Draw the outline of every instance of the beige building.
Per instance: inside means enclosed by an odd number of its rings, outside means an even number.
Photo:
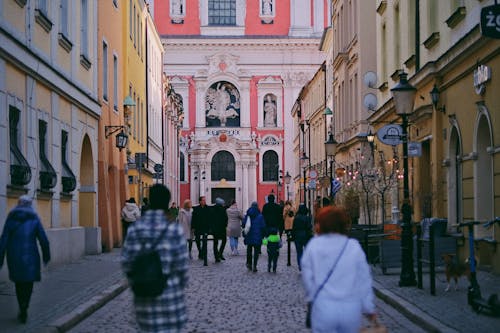
[[[52,261],[56,263],[65,262],[75,259],[86,253],[99,253],[101,249],[100,230],[97,207],[98,200],[97,191],[98,123],[101,112],[98,93],[97,56],[97,11],[96,2],[90,1],[1,1],[0,9],[0,157],[0,230],[9,210],[15,206],[19,196],[25,194],[34,198],[34,205],[41,218],[51,243]],[[6,276],[4,268],[1,273],[2,279]]]
[[[479,26],[481,8],[495,4],[494,1],[421,1],[417,9],[414,1],[390,1],[377,1],[377,42],[379,83],[378,110],[369,118],[377,131],[386,122],[401,122],[395,112],[390,90],[397,82],[399,70],[407,71],[410,83],[417,88],[414,112],[409,118],[409,140],[421,146],[421,154],[415,157],[409,157],[409,169],[410,199],[414,209],[413,220],[418,222],[425,216],[448,218],[448,232],[456,232],[458,223],[464,220],[489,220],[500,214],[500,185],[499,132],[500,126],[495,126],[499,120],[500,101],[497,95],[499,82],[500,61],[499,57],[500,41],[482,36]],[[497,243],[500,236],[498,227],[486,229],[478,225],[475,229],[475,242],[480,265],[493,267],[494,272],[500,272],[500,256]],[[467,256],[467,243],[458,238],[459,249],[463,256]],[[430,93],[434,86],[439,94],[437,99],[433,102]],[[398,146],[398,155],[402,156]]]

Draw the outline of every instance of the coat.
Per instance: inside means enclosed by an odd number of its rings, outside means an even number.
[[[226,230],[228,223],[228,217],[226,213],[226,209],[220,204],[216,204],[216,205],[212,207],[211,229],[212,233],[215,238],[221,239],[226,237]]]
[[[247,245],[258,245],[258,246],[262,245],[262,241],[266,234],[266,225],[264,219],[262,215],[258,209],[254,207],[250,207],[247,211],[247,213],[242,223],[246,223],[247,216],[249,216],[251,220],[251,227],[249,232],[245,235],[244,242]]]
[[[235,206],[230,206],[226,211],[228,218],[228,222],[227,235],[230,237],[241,237],[241,222],[243,218],[243,215],[241,211]]]
[[[37,240],[40,244],[43,262],[46,264],[50,261],[50,253],[49,242],[39,218],[35,211],[32,207],[20,206],[16,206],[8,215],[0,241],[0,267],[3,265],[5,253],[7,253],[7,263],[9,270],[9,277],[12,282],[32,282],[41,280],[41,272],[40,257],[38,249]]]
[[[156,297],[134,297],[134,304],[137,322],[142,332],[153,332],[178,331],[185,325],[187,318],[184,290],[188,280],[188,255],[185,237],[181,225],[168,220],[163,210],[146,210],[144,217],[130,226],[122,251],[122,267],[126,275],[130,270],[132,261],[143,246],[150,248],[152,244],[162,233],[167,228],[162,239],[156,246],[161,261],[163,274],[167,275],[167,284],[162,294]]]
[[[192,226],[195,235],[201,235],[207,233],[207,235],[210,231],[211,209],[212,208],[206,205],[203,206],[199,205],[194,207],[193,206],[192,222]]]
[[[284,228],[286,230],[291,230],[293,226],[293,222],[295,217],[295,209],[292,205],[286,204],[288,205],[285,205],[283,210]],[[291,217],[288,212],[292,212],[293,214]]]
[[[191,227],[192,221],[192,208],[188,210],[183,208],[182,207],[179,211],[178,221],[182,227],[184,232],[184,235],[187,240],[192,239],[194,238],[192,234],[192,225]]]
[[[267,228],[274,227],[278,229],[278,230],[283,231],[284,227],[283,220],[283,210],[281,206],[277,204],[272,201],[270,201],[263,206],[262,212]]]
[[[313,235],[312,226],[312,222],[311,218],[307,213],[307,209],[305,205],[301,204],[295,216],[293,223],[292,232],[292,236],[295,241],[305,245]]]
[[[141,212],[138,207],[135,203],[132,203],[126,202],[124,207],[123,207],[121,212],[121,216],[124,221],[129,223],[134,222],[141,217]]]

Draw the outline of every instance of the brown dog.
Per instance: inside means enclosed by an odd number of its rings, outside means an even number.
[[[453,278],[455,282],[455,290],[458,290],[458,278],[465,275],[470,282],[470,266],[467,260],[465,263],[460,263],[456,260],[454,260],[454,254],[442,254],[441,256],[445,264],[445,271],[447,282],[447,286],[445,291],[448,291],[450,287],[450,279]]]

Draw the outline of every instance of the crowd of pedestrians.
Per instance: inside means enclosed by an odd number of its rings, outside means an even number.
[[[327,204],[315,209],[314,222],[307,207],[301,203],[296,210],[291,201],[278,204],[272,194],[267,197],[267,201],[260,210],[258,202],[253,202],[246,212],[242,212],[233,198],[228,204],[221,198],[216,198],[214,206],[207,205],[205,196],[201,196],[196,206],[187,198],[179,208],[173,202],[169,207],[170,191],[164,185],[156,184],[150,188],[149,201],[146,197],[140,209],[133,198],[128,199],[121,213],[124,236],[122,255],[123,270],[131,280],[135,258],[145,250],[157,252],[160,274],[165,280],[165,288],[156,296],[133,295],[136,319],[141,330],[154,332],[161,331],[172,332],[181,331],[187,320],[184,291],[187,281],[188,260],[192,258],[192,243],[196,244],[198,256],[207,265],[207,237],[212,236],[215,264],[225,260],[224,251],[228,237],[232,255],[238,255],[238,243],[241,236],[246,247],[246,269],[256,274],[262,246],[267,248],[267,272],[276,273],[283,232],[288,240],[295,243],[298,264],[309,305],[312,332],[358,332],[363,314],[372,320],[376,320],[370,272],[365,256],[358,242],[347,237],[351,219],[343,208]],[[50,259],[49,244],[38,215],[31,206],[31,197],[21,196],[17,206],[9,213],[0,241],[0,269],[6,254],[10,279],[15,283],[19,309],[18,321],[25,324],[34,281],[40,281],[40,258],[37,241],[41,247],[43,263],[47,264]]]

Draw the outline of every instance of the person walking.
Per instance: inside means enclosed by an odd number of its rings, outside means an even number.
[[[210,222],[210,207],[206,205],[206,199],[204,195],[199,198],[199,205],[193,208],[192,219],[192,227],[194,231],[195,239],[196,246],[199,254],[198,257],[200,260],[204,260],[204,265],[207,266],[207,240],[210,229],[209,220]]]
[[[295,215],[295,208],[290,200],[286,200],[283,210],[284,229],[288,239],[291,235],[290,234],[293,226],[293,222]]]
[[[191,256],[193,239],[192,222],[192,210],[193,212],[191,200],[186,199],[183,204],[182,208],[179,210],[179,214],[178,221],[183,228],[184,233],[188,246],[189,259],[192,259],[192,254]]]
[[[271,272],[271,267],[274,273],[276,273],[277,267],[277,263],[279,255],[279,250],[282,246],[282,242],[279,236],[279,231],[276,227],[269,228],[269,235],[263,240],[263,244],[267,246],[268,262],[268,272]]]
[[[281,237],[284,228],[283,221],[283,208],[279,204],[275,203],[275,198],[273,194],[269,194],[268,197],[268,202],[263,206],[262,213],[269,233],[269,229],[274,227],[278,229]]]
[[[182,227],[172,219],[168,219],[168,205],[171,195],[167,187],[161,184],[155,184],[150,189],[150,208],[145,214],[143,218],[139,220],[130,227],[122,252],[121,264],[125,274],[130,273],[134,259],[143,248],[150,248],[156,243],[155,250],[159,255],[163,274],[167,277],[165,289],[158,297],[143,297],[134,295],[134,304],[136,319],[141,332],[180,332],[186,323],[187,317],[184,290],[187,283],[188,257],[186,242]]]
[[[42,259],[45,266],[50,260],[50,249],[49,242],[39,217],[32,206],[32,198],[26,195],[24,195],[19,198],[17,206],[10,211],[7,217],[0,240],[0,270],[3,265],[5,254],[7,254],[7,264],[9,271],[9,279],[15,284],[15,288],[19,309],[18,320],[22,323],[26,323],[28,314],[28,309],[33,289],[34,282],[41,280],[40,254],[38,248],[37,239],[42,251]]]
[[[227,234],[229,237],[231,252],[232,255],[239,255],[238,250],[238,239],[241,235],[241,223],[243,219],[243,215],[241,211],[237,206],[236,199],[231,199],[230,207],[226,209],[226,213],[228,218],[228,225]]]
[[[257,265],[263,239],[266,233],[266,225],[263,217],[258,207],[258,202],[253,202],[248,210],[247,209],[246,215],[243,221],[244,225],[243,224],[243,228],[247,222],[247,217],[250,217],[251,226],[249,231],[245,234],[244,238],[244,242],[247,247],[247,252],[246,265],[248,269],[254,272],[257,272]]]
[[[308,214],[308,209],[304,204],[300,204],[297,212],[294,219],[292,229],[292,237],[294,241],[296,249],[296,253],[299,270],[301,270],[301,258],[305,247],[307,243],[312,236],[313,235],[311,218]]]
[[[225,260],[223,254],[227,240],[227,236],[226,231],[228,223],[228,217],[224,206],[225,202],[223,199],[218,197],[215,201],[216,202],[212,209],[212,226],[211,226],[213,238],[213,250],[215,262],[220,262],[221,260]],[[220,246],[218,245],[220,240]]]
[[[179,213],[179,208],[178,208],[176,203],[174,202],[173,201],[169,210],[169,213],[175,218],[177,218]]]
[[[354,239],[349,239],[347,235],[350,228],[349,218],[344,208],[329,206],[318,211],[315,218],[315,225],[317,226],[318,236],[313,238],[308,244],[301,259],[302,279],[307,299],[311,304],[311,327],[313,332],[360,332],[362,315],[364,314],[372,321],[376,320],[372,279],[369,266],[364,253],[358,242]]]
[[[130,225],[137,221],[141,216],[141,212],[138,206],[137,205],[134,197],[130,197],[126,202],[125,205],[122,209],[121,213],[122,223],[122,237],[123,241],[124,241],[127,235],[128,229]]]

